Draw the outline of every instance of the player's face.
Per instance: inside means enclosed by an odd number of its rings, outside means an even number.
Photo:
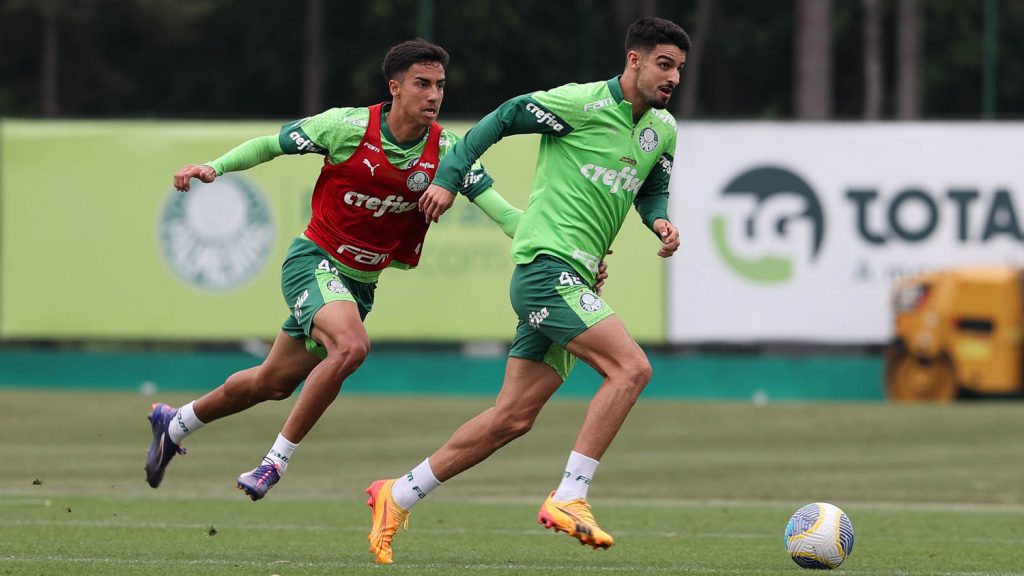
[[[445,80],[445,71],[443,66],[436,62],[413,64],[400,78],[394,79],[389,83],[394,102],[394,106],[398,107],[401,113],[424,127],[428,126],[437,119],[444,94]]]
[[[656,109],[664,109],[680,80],[680,75],[686,59],[686,53],[673,44],[662,44],[649,51],[631,53],[631,61],[637,68],[636,79],[636,88],[647,105]],[[632,56],[635,53],[635,61]]]

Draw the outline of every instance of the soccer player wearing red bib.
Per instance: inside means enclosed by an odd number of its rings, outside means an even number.
[[[345,379],[357,369],[369,353],[370,341],[362,322],[372,307],[377,278],[386,267],[410,269],[418,265],[429,223],[418,209],[418,200],[432,180],[441,159],[459,138],[436,123],[444,92],[448,54],[440,47],[417,38],[391,48],[382,62],[392,101],[362,108],[334,108],[312,117],[285,124],[278,134],[255,138],[239,145],[220,158],[201,165],[188,164],[174,175],[174,186],[187,193],[192,177],[208,183],[226,172],[244,170],[284,154],[318,153],[326,157],[312,197],[312,216],[306,231],[293,241],[282,268],[282,293],[290,313],[263,364],[230,375],[222,385],[192,402],[176,408],[157,402],[149,416],[153,436],[145,467],[149,486],[159,487],[170,459],[185,452],[181,441],[202,426],[265,401],[289,398],[302,382],[306,381],[279,435],[260,465],[238,477],[237,484],[253,501],[263,498],[285,472],[296,448],[338,394]],[[461,190],[511,237],[521,214],[491,188],[493,179],[476,163]]]

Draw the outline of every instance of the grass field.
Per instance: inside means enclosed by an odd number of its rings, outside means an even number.
[[[185,443],[191,453],[174,461],[160,490],[147,487],[142,469],[149,434],[145,415],[153,398],[124,393],[93,394],[0,390],[3,465],[0,474],[0,574],[35,575],[104,574],[297,575],[380,574],[494,575],[691,574],[764,575],[801,573],[785,553],[782,535],[787,518],[801,504],[821,500],[837,503],[850,516],[856,531],[856,549],[839,571],[853,575],[1024,575],[1024,404],[1017,402],[929,406],[870,404],[726,404],[641,401],[597,472],[590,496],[597,516],[618,543],[608,551],[594,551],[536,525],[536,507],[557,482],[586,404],[580,400],[554,400],[532,432],[473,470],[448,482],[413,511],[409,530],[397,534],[394,566],[375,567],[365,541],[370,519],[363,490],[373,479],[401,474],[428,455],[457,425],[489,404],[486,398],[341,397],[297,452],[286,477],[263,502],[253,503],[234,488],[234,477],[255,465],[272,443],[291,402],[266,404],[204,428]],[[160,397],[176,405],[189,397]]]

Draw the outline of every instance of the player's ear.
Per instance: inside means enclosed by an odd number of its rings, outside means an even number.
[[[638,69],[640,65],[641,57],[641,53],[635,50],[630,50],[627,54],[627,66],[631,68]]]
[[[400,85],[399,81],[393,78],[388,81],[389,91],[392,97],[396,97],[398,94]]]

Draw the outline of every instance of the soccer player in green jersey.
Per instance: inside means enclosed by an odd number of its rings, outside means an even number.
[[[149,415],[153,436],[146,463],[147,482],[155,488],[162,482],[169,460],[184,452],[181,441],[204,425],[265,401],[289,398],[303,380],[305,384],[279,436],[260,465],[239,477],[236,485],[254,500],[262,498],[284,473],[297,446],[338,394],[344,380],[360,366],[369,351],[370,341],[362,322],[371,307],[378,277],[385,267],[411,268],[417,265],[427,225],[416,204],[443,156],[450,153],[458,137],[435,122],[443,98],[448,54],[440,47],[419,39],[394,46],[384,58],[383,71],[393,100],[376,106],[331,109],[318,115],[282,126],[281,133],[248,140],[216,160],[201,165],[187,164],[174,177],[174,187],[188,192],[192,177],[208,183],[226,172],[244,170],[284,154],[320,153],[326,159],[314,192],[311,222],[305,233],[294,240],[282,268],[282,290],[290,313],[263,364],[232,374],[220,387],[177,409],[158,402]],[[521,213],[490,188],[493,181],[476,162],[462,185],[455,186],[512,236]]]
[[[513,240],[512,255],[515,266],[509,295],[520,322],[509,355],[503,385],[493,406],[462,425],[446,443],[402,478],[375,481],[367,490],[372,511],[370,546],[379,563],[391,563],[394,532],[406,521],[410,508],[443,482],[481,462],[499,448],[527,432],[545,403],[563,382],[576,358],[580,358],[605,377],[591,402],[559,485],[540,506],[538,522],[599,549],[611,546],[614,539],[597,525],[586,499],[597,465],[652,375],[649,360],[607,303],[593,290],[602,256],[607,252],[632,205],[660,241],[658,256],[670,257],[679,246],[678,232],[667,216],[668,186],[676,140],[676,122],[665,108],[679,80],[691,41],[681,27],[662,18],[644,18],[630,25],[625,41],[626,61],[622,75],[602,82],[566,85],[513,98],[482,119],[443,160],[434,181],[419,203],[427,218],[436,221],[452,203],[459,184],[475,162],[490,146],[505,136],[528,133],[542,134],[531,196]]]

